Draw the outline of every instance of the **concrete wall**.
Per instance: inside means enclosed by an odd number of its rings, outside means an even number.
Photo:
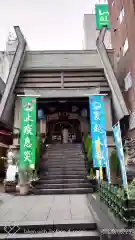
[[[34,70],[46,69],[50,70],[55,69],[81,69],[79,68],[86,69],[102,69],[103,67],[98,54],[96,50],[78,50],[74,51],[28,51],[25,56],[24,63],[22,70],[31,70],[36,69]],[[109,49],[108,54],[113,67],[114,65],[114,60],[113,51]]]
[[[9,72],[10,67],[12,60],[10,59],[9,61],[7,54],[4,52],[0,52],[0,78],[6,83]]]
[[[95,14],[85,14],[84,17],[83,25],[84,31],[84,35],[83,48],[87,50],[87,49],[91,50],[95,50],[96,48],[96,40],[99,35],[99,30],[96,30],[96,23]],[[110,49],[112,48],[111,41],[111,34],[109,30],[107,30],[105,37],[104,44],[105,42],[106,49]]]

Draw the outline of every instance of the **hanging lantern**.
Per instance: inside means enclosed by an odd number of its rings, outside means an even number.
[[[38,118],[39,120],[43,120],[45,118],[43,109],[39,109],[38,112]]]
[[[82,117],[87,117],[87,109],[83,108],[85,109],[82,109],[81,114]]]

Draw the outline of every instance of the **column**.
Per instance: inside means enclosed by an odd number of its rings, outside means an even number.
[[[13,128],[14,126],[13,133],[13,145],[18,145],[19,143],[19,136],[21,121],[21,101],[20,97],[16,97],[15,103],[14,114],[14,123]],[[19,129],[14,129],[17,128]]]

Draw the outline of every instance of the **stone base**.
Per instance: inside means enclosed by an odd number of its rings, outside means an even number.
[[[20,195],[23,195],[21,196],[26,195],[27,195],[29,191],[29,185],[27,184],[25,185],[20,185],[19,189],[20,187]]]

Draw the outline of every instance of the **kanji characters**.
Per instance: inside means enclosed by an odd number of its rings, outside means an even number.
[[[95,110],[98,111],[101,109],[101,103],[99,102],[93,102],[92,106],[93,105],[92,107],[95,112]]]
[[[32,125],[30,124],[26,124],[28,125],[24,126],[24,133],[27,134],[33,135],[32,130]]]
[[[32,103],[28,102],[30,103],[25,103],[24,106],[24,110],[28,112],[32,112],[33,108],[33,107]]]
[[[103,130],[99,124],[95,124],[94,131],[94,132],[103,133]]]
[[[27,148],[32,148],[32,145],[29,137],[28,136],[25,138],[24,147]]]
[[[24,161],[27,162],[31,162],[31,152],[29,151],[25,151],[24,154]]]
[[[100,121],[100,115],[99,111],[95,111],[94,113],[93,111],[94,119],[94,120],[99,121]]]
[[[25,119],[24,121],[27,122],[32,122],[33,121],[31,116],[28,112],[28,114]]]

